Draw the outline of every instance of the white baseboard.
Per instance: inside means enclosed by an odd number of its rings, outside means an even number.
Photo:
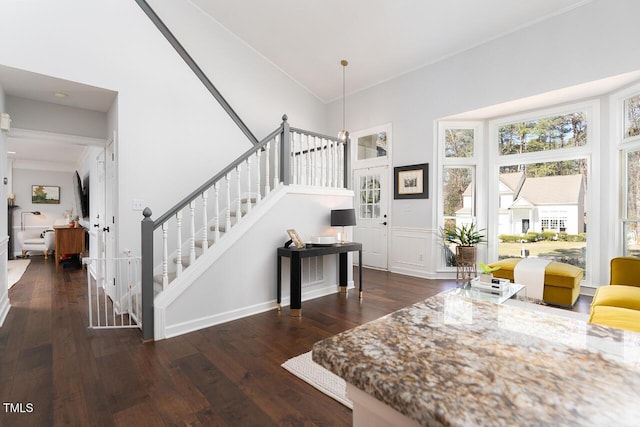
[[[195,319],[173,325],[166,325],[165,312],[163,308],[156,308],[154,312],[155,340],[170,338],[202,329],[224,323],[271,310],[275,310],[277,306],[276,300],[245,307]],[[331,285],[308,292],[303,292],[302,301],[306,301],[339,292],[336,285]],[[290,306],[290,297],[282,298],[281,306]],[[348,289],[355,287],[353,281],[349,281]]]
[[[388,271],[399,274],[415,277],[427,279],[439,279],[438,275],[435,273],[419,270],[394,266]]]

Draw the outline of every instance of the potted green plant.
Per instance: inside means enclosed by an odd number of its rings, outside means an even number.
[[[484,233],[485,229],[478,229],[475,223],[468,223],[470,224],[465,224],[446,229],[443,231],[445,239],[459,246],[475,246],[479,243],[487,242]]]
[[[442,232],[443,240],[452,243],[456,245],[456,255],[457,279],[461,277],[463,282],[468,283],[472,275],[475,276],[476,272],[476,245],[480,243],[486,242],[486,237],[484,234],[485,229],[479,229],[475,223],[469,223],[443,229]]]

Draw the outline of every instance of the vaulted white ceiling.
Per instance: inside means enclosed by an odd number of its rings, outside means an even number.
[[[330,102],[340,98],[342,93],[342,58],[350,62],[346,70],[347,92],[353,93],[394,78],[554,16],[584,5],[593,0],[365,0],[189,0],[323,102]],[[7,95],[106,112],[117,96],[115,92],[0,66],[0,81]],[[56,98],[54,92],[68,93],[68,98]],[[46,158],[52,159],[41,146],[37,151]]]
[[[342,72],[340,61],[347,58],[349,64],[346,70],[347,92],[352,93],[380,83],[535,23],[585,4],[592,0],[312,0],[240,0],[234,1],[212,0],[190,0],[325,103],[340,98],[342,91]]]

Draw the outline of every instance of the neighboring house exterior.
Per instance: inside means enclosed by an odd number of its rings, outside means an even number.
[[[569,234],[577,234],[585,232],[585,191],[583,175],[554,176],[526,178],[524,172],[501,174],[499,182],[499,207],[498,234],[519,235],[529,232],[541,232],[546,231],[565,232]],[[463,207],[456,212],[456,224],[460,225],[470,222],[471,214],[472,190],[469,185],[463,194]]]
[[[569,234],[578,234],[585,231],[585,211],[584,207],[585,195],[583,175],[568,175],[566,176],[553,176],[533,178],[526,178],[518,193],[514,193],[514,200],[509,209],[509,227],[498,231],[502,234],[524,234],[528,232],[541,232],[546,231],[565,232]]]

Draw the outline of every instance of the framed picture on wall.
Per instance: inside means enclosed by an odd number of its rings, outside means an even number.
[[[424,199],[428,198],[428,163],[414,165],[404,166],[394,168],[394,199]]]
[[[32,203],[37,204],[60,204],[60,186],[55,186],[32,185]]]

